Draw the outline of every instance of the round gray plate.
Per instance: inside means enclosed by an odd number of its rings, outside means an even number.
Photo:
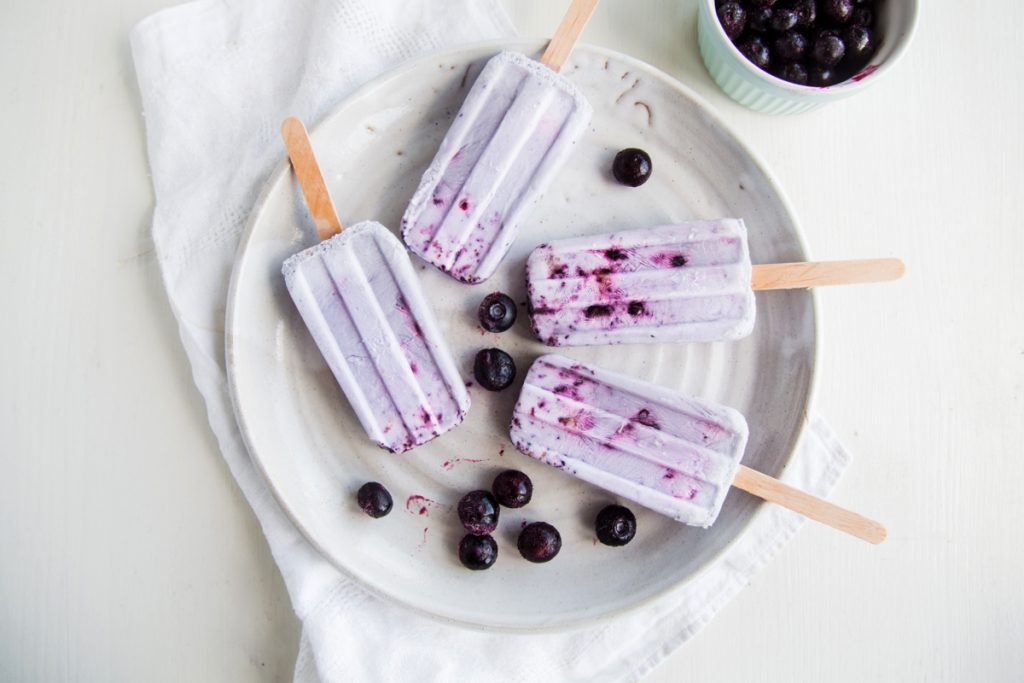
[[[621,549],[597,545],[592,526],[595,513],[614,498],[517,452],[508,442],[507,425],[527,365],[547,349],[532,337],[523,307],[514,329],[499,335],[483,333],[476,324],[475,311],[483,295],[499,289],[525,302],[524,261],[535,244],[553,239],[699,218],[742,217],[748,226],[754,263],[800,260],[805,256],[796,223],[778,187],[760,164],[690,90],[648,65],[603,49],[581,45],[563,70],[595,105],[592,126],[525,226],[498,274],[480,286],[462,285],[414,259],[441,327],[467,380],[476,350],[495,345],[513,354],[521,374],[516,386],[498,394],[471,387],[473,405],[465,423],[437,440],[403,455],[386,454],[367,439],[289,299],[279,270],[283,260],[316,238],[291,171],[283,164],[256,206],[234,270],[227,320],[228,371],[236,413],[249,451],[282,506],[310,541],[336,566],[377,593],[433,615],[491,628],[537,629],[567,626],[629,610],[693,578],[742,534],[760,505],[755,499],[733,489],[716,524],[709,530],[687,527],[639,508],[637,539]],[[361,88],[313,131],[313,143],[343,223],[375,219],[396,230],[407,202],[484,61],[505,46],[539,56],[538,43],[491,43],[415,60]],[[747,415],[752,433],[743,462],[770,475],[781,472],[800,438],[812,392],[817,343],[813,296],[806,292],[760,293],[754,335],[735,343],[564,348],[563,354],[730,405]],[[520,510],[504,509],[496,536],[501,550],[496,565],[486,572],[466,571],[454,552],[462,531],[452,507],[466,491],[489,487],[494,475],[506,467],[525,470],[535,482],[534,502]],[[560,555],[546,565],[529,564],[518,555],[514,541],[524,521],[546,520],[560,529],[564,544]],[[615,151],[633,145],[649,151],[655,170],[649,183],[635,189],[616,184],[609,171]],[[354,490],[370,479],[385,483],[395,497],[395,511],[378,521],[363,515],[354,504]]]

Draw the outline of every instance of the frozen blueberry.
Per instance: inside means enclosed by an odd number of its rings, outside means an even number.
[[[798,25],[806,27],[811,27],[815,25],[817,20],[817,7],[816,0],[797,0],[792,4],[792,8],[797,12],[798,18]]]
[[[815,41],[812,50],[812,54],[814,61],[823,66],[829,67],[833,67],[841,61],[846,51],[845,43],[839,35],[831,31],[826,31],[821,33]]]
[[[796,11],[791,8],[781,8],[774,11],[770,23],[771,29],[777,32],[785,32],[795,27],[798,23],[799,17]]]
[[[871,29],[860,25],[849,26],[843,33],[843,36],[846,47],[846,53],[858,61],[862,61],[870,56],[874,50],[874,37]]]
[[[557,555],[561,547],[561,536],[555,527],[545,522],[535,522],[526,526],[519,535],[517,546],[522,556],[529,561],[537,563],[548,562]]]
[[[779,63],[794,62],[799,61],[803,59],[808,50],[808,40],[802,33],[795,31],[787,31],[776,39],[773,46],[776,57],[777,55]]]
[[[721,4],[717,9],[717,15],[722,26],[729,38],[733,40],[737,39],[743,32],[746,22],[746,11],[742,5],[738,2],[731,1]]]
[[[862,6],[854,8],[850,21],[851,25],[859,25],[869,28],[872,26],[874,19],[874,15],[871,9],[867,7]]]
[[[755,36],[745,41],[738,46],[742,54],[752,63],[756,66],[766,71],[770,63],[770,51],[767,44],[761,37]]]
[[[498,502],[490,492],[482,490],[477,490],[466,494],[457,504],[457,510],[460,521],[465,529],[472,535],[485,535],[494,531],[497,526],[500,510]]]
[[[619,182],[632,187],[640,186],[648,180],[652,172],[652,164],[650,156],[643,150],[636,148],[626,148],[617,153],[614,159],[612,169],[613,175]]]
[[[387,489],[381,484],[377,482],[369,482],[362,485],[357,492],[357,502],[360,508],[368,515],[374,518],[379,518],[388,514],[391,510],[393,506],[393,500],[391,495]]]
[[[491,535],[478,535],[468,534],[461,539],[458,549],[459,560],[467,568],[473,570],[486,570],[495,563],[498,553],[498,545]]]
[[[773,9],[767,5],[762,7],[754,7],[748,11],[747,28],[749,32],[762,33],[769,30],[773,15]]]
[[[605,507],[598,513],[595,523],[596,534],[599,541],[604,544],[611,546],[621,546],[630,542],[636,534],[636,519],[633,513],[626,507],[612,504]]]
[[[798,62],[791,62],[784,65],[779,72],[779,77],[790,82],[801,85],[805,85],[809,82],[809,77],[807,69],[804,65]]]
[[[492,484],[492,492],[500,505],[511,508],[520,508],[529,503],[532,497],[533,488],[532,481],[525,473],[515,470],[506,470],[497,475]]]
[[[822,13],[829,23],[833,25],[840,26],[845,25],[850,19],[853,13],[854,5],[853,0],[824,0],[822,4]]]
[[[832,68],[815,64],[808,71],[808,83],[813,86],[822,87],[828,86],[837,82],[837,78],[835,73]]]
[[[502,350],[494,348],[480,350],[475,357],[474,366],[474,375],[478,383],[484,388],[491,391],[499,391],[505,389],[514,381],[516,374],[515,364],[511,356]]]
[[[516,303],[506,294],[499,292],[495,292],[485,296],[478,309],[478,318],[481,325],[488,332],[502,332],[508,330],[515,322],[517,315]]]

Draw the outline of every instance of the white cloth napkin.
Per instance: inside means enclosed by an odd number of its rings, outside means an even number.
[[[256,197],[282,153],[278,132],[281,119],[293,114],[312,124],[358,86],[413,55],[463,43],[514,34],[499,0],[201,0],[156,13],[133,28],[131,40],[146,121],[149,154],[156,199],[152,233],[164,281],[196,382],[206,402],[209,419],[227,463],[261,523],[303,628],[295,681],[449,681],[456,680],[557,681],[637,680],[673,649],[697,632],[797,530],[802,518],[776,507],[766,508],[743,539],[698,580],[640,611],[596,626],[539,635],[497,634],[440,622],[371,595],[340,574],[309,545],[281,511],[248,457],[233,415],[226,382],[223,329],[227,289],[238,239]],[[850,459],[824,422],[813,417],[806,438],[787,471],[787,480],[816,494],[827,494]]]

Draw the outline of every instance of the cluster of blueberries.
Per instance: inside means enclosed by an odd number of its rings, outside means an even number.
[[[498,545],[491,534],[497,529],[501,507],[520,508],[529,503],[533,494],[533,484],[527,474],[517,470],[506,470],[496,475],[490,490],[475,490],[464,495],[457,504],[458,519],[467,532],[458,545],[458,557],[463,566],[472,570],[484,570],[492,566],[498,558]],[[517,546],[521,555],[530,562],[541,563],[550,561],[559,553],[562,543],[561,535],[553,525],[545,522],[535,522],[524,525],[518,537]],[[633,539],[636,532],[636,518],[629,509],[619,505],[608,505],[600,511],[595,521],[595,530],[598,540],[608,546],[623,546]],[[379,482],[367,482],[357,491],[357,503],[366,514],[375,518],[385,517],[393,508],[393,500],[389,491]]]
[[[874,52],[878,42],[874,29],[876,11],[875,0],[715,0],[718,19],[729,38],[749,61],[761,69],[785,80],[798,84],[822,87],[841,82],[853,76],[865,66]]]
[[[527,474],[517,470],[506,470],[496,476],[489,491],[481,489],[469,492],[460,499],[457,510],[460,521],[467,533],[458,544],[458,556],[462,565],[472,570],[486,570],[496,562],[499,547],[491,534],[497,527],[501,507],[516,509],[529,504],[533,494],[533,484]],[[474,362],[474,376],[481,387],[491,391],[500,391],[511,385],[516,377],[515,363],[509,354],[499,348],[488,348],[477,352]],[[561,535],[553,525],[541,521],[525,524],[518,537],[517,548],[524,558],[535,563],[548,562],[558,554],[562,544]],[[596,517],[594,525],[597,539],[607,546],[623,546],[632,540],[636,532],[636,519],[632,511],[623,506],[612,504],[603,508]],[[512,298],[500,291],[485,296],[476,313],[481,327],[488,332],[499,333],[511,328],[517,317],[517,307]],[[653,171],[650,156],[641,149],[629,148],[618,152],[613,160],[612,175],[622,184],[636,188],[647,181]],[[393,507],[393,499],[389,491],[379,482],[367,482],[357,491],[357,504],[370,517],[379,518],[388,515]]]

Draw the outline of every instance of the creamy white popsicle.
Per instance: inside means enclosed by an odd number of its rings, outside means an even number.
[[[502,52],[489,60],[473,85],[402,218],[402,237],[412,252],[453,277],[468,284],[482,282],[494,272],[515,239],[521,223],[566,160],[590,119],[593,110],[575,86],[550,68],[517,52]]]
[[[745,225],[741,219],[699,221],[555,241],[538,246],[529,257],[526,270],[532,326],[539,339],[551,346],[670,342],[701,342],[739,339],[749,334],[754,327],[756,308],[751,281],[752,269]]]
[[[285,260],[282,269],[289,292],[315,342],[370,438],[389,451],[402,452],[424,443],[459,424],[469,409],[470,399],[447,346],[438,329],[402,243],[381,224],[367,220]]]
[[[735,410],[556,355],[538,357],[530,369],[513,415],[510,438],[520,451],[579,478],[686,524],[707,527],[714,523],[736,475],[749,434],[745,418]]]

